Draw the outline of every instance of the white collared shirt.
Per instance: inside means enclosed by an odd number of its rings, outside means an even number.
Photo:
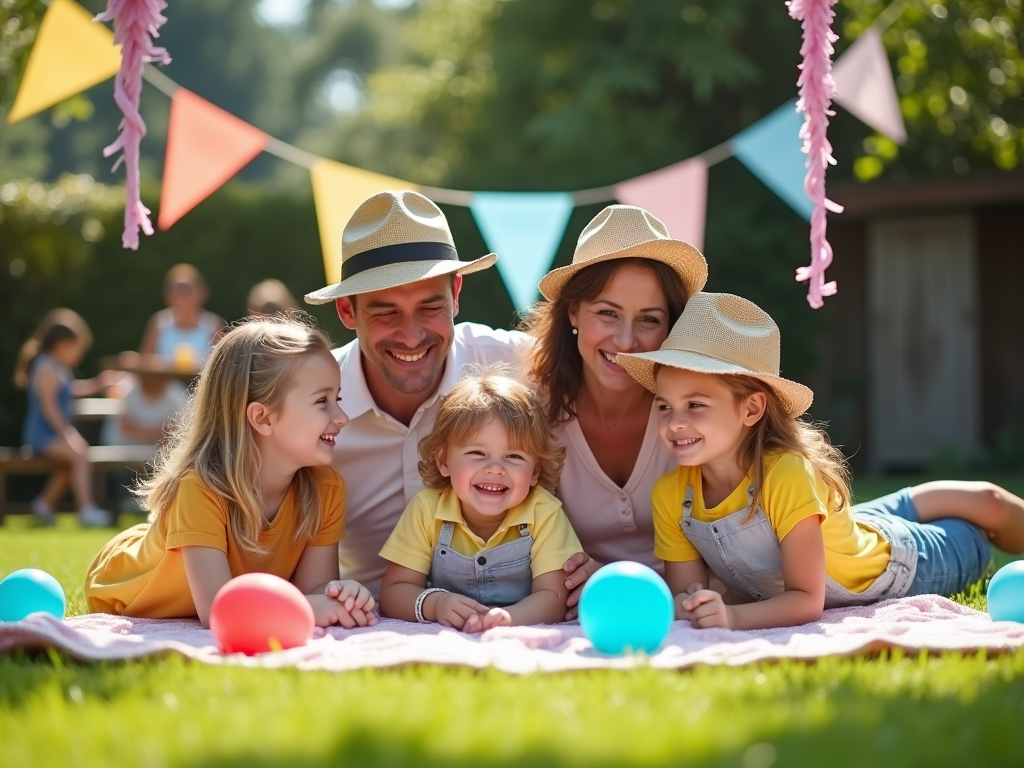
[[[476,323],[455,324],[453,339],[437,391],[422,404],[407,426],[380,410],[368,390],[361,362],[362,356],[356,339],[333,353],[341,368],[342,407],[350,420],[337,436],[333,466],[345,479],[347,494],[345,521],[346,534],[339,551],[342,578],[356,579],[376,594],[387,563],[378,554],[410,501],[424,487],[418,471],[418,443],[433,429],[440,397],[451,390],[469,366],[505,362],[517,369],[521,366],[521,353],[532,341],[531,337],[516,331],[495,330]]]

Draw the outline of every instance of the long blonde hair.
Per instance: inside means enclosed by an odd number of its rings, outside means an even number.
[[[748,519],[757,509],[761,501],[764,476],[764,456],[790,452],[804,457],[826,484],[831,494],[831,511],[838,512],[851,503],[850,474],[847,462],[841,451],[830,443],[827,433],[822,426],[787,414],[781,402],[771,387],[756,377],[729,374],[717,377],[730,389],[738,401],[760,391],[766,396],[766,409],[762,418],[748,430],[737,450],[737,460],[740,466],[750,468],[755,491]]]
[[[330,354],[330,343],[324,333],[308,322],[272,317],[252,319],[238,324],[217,342],[191,396],[188,408],[157,457],[155,473],[134,491],[154,522],[172,506],[183,476],[194,469],[203,483],[227,503],[230,532],[240,549],[253,556],[265,553],[258,540],[265,521],[259,481],[262,459],[245,413],[249,403],[258,402],[275,409],[283,400],[295,371],[312,354]],[[296,472],[297,518],[295,541],[311,540],[320,527],[322,513],[313,468],[305,467]]]
[[[420,441],[418,469],[426,487],[444,488],[450,485],[450,478],[443,476],[437,465],[437,454],[447,451],[452,444],[459,444],[470,438],[492,419],[498,419],[506,429],[512,445],[535,456],[540,468],[538,484],[553,492],[558,483],[565,457],[565,448],[555,442],[552,428],[546,419],[541,401],[536,392],[507,375],[509,368],[500,364],[492,364],[481,369],[478,374],[461,379],[441,401],[432,431]]]

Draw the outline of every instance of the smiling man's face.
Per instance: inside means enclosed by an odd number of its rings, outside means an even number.
[[[360,349],[364,359],[364,370],[372,392],[375,383],[385,383],[398,392],[406,395],[429,394],[437,385],[454,333],[454,318],[458,311],[458,298],[462,277],[446,275],[435,278],[356,296],[354,305],[350,298],[339,299],[336,303],[338,314],[345,326],[356,331]]]

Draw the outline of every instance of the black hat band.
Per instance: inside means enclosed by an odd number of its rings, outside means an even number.
[[[345,280],[369,269],[405,262],[454,260],[459,261],[455,248],[447,243],[433,242],[417,242],[413,243],[403,243],[371,249],[346,259],[342,265],[341,279]]]

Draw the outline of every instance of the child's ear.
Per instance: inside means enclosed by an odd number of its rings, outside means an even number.
[[[539,480],[539,476],[541,472],[541,465],[538,460],[535,465],[530,485],[532,487],[536,486]]]
[[[450,477],[450,470],[447,461],[446,451],[443,449],[439,449],[435,455],[435,462],[440,474],[444,477]]]
[[[767,405],[767,398],[764,392],[754,392],[745,399],[741,412],[742,419],[745,426],[752,426],[758,422],[765,414]]]
[[[250,402],[246,408],[246,414],[247,420],[251,428],[261,435],[268,436],[272,434],[276,420],[272,411],[263,404],[258,402]]]

